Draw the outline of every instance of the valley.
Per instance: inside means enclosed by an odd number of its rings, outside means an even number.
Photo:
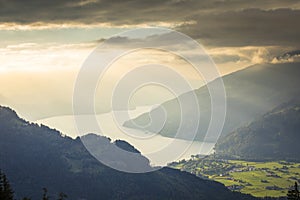
[[[300,182],[300,163],[281,161],[275,161],[259,162],[240,160],[230,160],[214,158],[212,155],[204,158],[194,157],[190,160],[186,161],[184,160],[176,163],[172,163],[169,165],[179,170],[187,171],[201,177],[214,180],[223,184],[231,190],[240,192],[258,197],[279,197],[286,196],[287,192],[294,183],[295,181]]]

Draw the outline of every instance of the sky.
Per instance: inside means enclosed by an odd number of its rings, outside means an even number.
[[[68,114],[72,113],[72,93],[78,72],[85,60],[99,44],[116,34],[137,28],[158,27],[167,28],[181,32],[200,43],[216,64],[221,75],[225,75],[252,65],[264,63],[295,62],[300,61],[300,42],[299,38],[300,32],[299,20],[300,16],[300,0],[294,0],[200,0],[91,0],[0,0],[0,104],[8,105],[14,108],[25,118],[32,120],[58,115]],[[125,57],[119,62],[119,66],[127,69],[135,63],[128,62],[138,58],[143,59],[146,55],[149,62],[157,61],[158,57],[164,57],[163,64],[172,65],[188,78],[196,89],[202,85],[201,77],[197,77],[189,66],[173,55],[166,55],[159,51],[147,51],[137,52],[130,56]],[[162,98],[150,99],[146,104],[155,104],[172,97],[171,93],[166,91]],[[144,90],[150,94],[154,90],[149,88]],[[121,70],[117,70],[110,75],[114,76]],[[156,93],[163,93],[156,88]],[[136,99],[140,98],[137,93]],[[114,79],[109,77],[108,81]]]

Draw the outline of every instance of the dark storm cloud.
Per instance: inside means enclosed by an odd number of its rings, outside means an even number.
[[[145,24],[163,22],[169,23],[184,22],[194,22],[194,24],[186,24],[176,28],[186,33],[194,38],[202,39],[205,44],[223,46],[264,45],[289,45],[299,43],[297,36],[300,35],[300,28],[297,24],[300,17],[300,5],[299,0],[254,0],[250,1],[246,0],[168,0],[164,1],[158,0],[87,0],[81,1],[75,0],[54,0],[48,1],[44,0],[0,0],[0,23],[16,23],[20,24],[43,23],[82,23],[86,24],[107,23],[114,25],[128,25]]]
[[[227,11],[234,11],[252,8],[266,9],[289,8],[299,7],[299,0],[264,0],[266,1],[256,0],[249,1],[243,0],[206,0],[202,1],[196,0],[168,0],[164,1],[158,0],[88,0],[81,1],[75,0],[53,0],[49,1],[43,0],[0,0],[0,21],[5,22],[17,22],[24,23],[41,22],[76,22],[95,23],[108,22],[114,24],[132,24],[152,22],[163,21],[169,22],[180,21],[190,18],[196,14],[206,14],[217,13]]]
[[[278,63],[293,62],[300,62],[300,50],[296,50],[294,51],[288,52],[274,58],[273,61],[274,63]]]
[[[282,9],[270,10],[266,11],[258,9],[250,9],[241,11],[227,12],[210,15],[200,15],[192,17],[197,19],[197,23],[192,25],[179,27],[179,29],[194,38],[202,39],[205,44],[217,46],[249,46],[253,45],[258,46],[270,46],[274,45],[285,46],[299,46],[300,41],[299,37],[300,33],[300,26],[298,26],[300,17],[300,10]]]

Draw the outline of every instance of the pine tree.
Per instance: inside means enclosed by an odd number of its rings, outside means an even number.
[[[287,198],[289,200],[300,200],[300,194],[298,189],[298,185],[297,182],[295,182],[294,189],[288,191]]]
[[[13,200],[13,190],[12,190],[7,178],[5,174],[0,171],[0,199],[3,200]]]
[[[61,192],[59,194],[59,199],[57,200],[63,200],[67,198],[67,195]]]
[[[2,175],[3,175],[0,169],[0,199],[3,199],[4,197],[3,184]]]
[[[43,196],[42,200],[49,200],[48,194],[47,196],[48,190],[45,188],[43,188]]]

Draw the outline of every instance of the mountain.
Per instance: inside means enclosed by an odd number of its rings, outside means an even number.
[[[223,77],[226,93],[227,109],[225,123],[222,132],[223,136],[233,131],[247,123],[252,121],[256,118],[275,108],[275,107],[297,95],[300,91],[299,84],[300,86],[300,63],[287,63],[283,64],[264,64],[251,66],[243,70],[232,73]],[[174,137],[178,129],[182,118],[186,119],[187,123],[181,124],[181,129],[184,130],[184,134],[177,134],[177,137],[188,140],[192,140],[193,138],[191,133],[193,129],[192,126],[195,120],[199,122],[199,126],[195,140],[203,141],[211,118],[211,107],[209,91],[207,85],[196,90],[181,95],[177,98],[166,102],[149,112],[141,115],[131,120],[124,123],[124,126],[132,128],[141,129],[152,132],[159,132],[162,136]],[[188,105],[195,91],[197,97],[200,113],[200,118],[191,118],[189,114],[197,108]],[[213,133],[205,138],[205,142],[215,142],[218,138],[218,133]],[[167,118],[162,129],[159,128],[162,116],[162,110],[165,110]],[[181,116],[180,106],[179,101],[186,106]],[[214,88],[216,81],[213,81],[207,84]]]
[[[96,200],[103,199],[209,199],[213,200],[222,199],[254,199],[253,197],[229,191],[225,186],[217,182],[201,179],[191,174],[168,168],[163,168],[157,171],[140,174],[132,174],[114,170],[102,164],[87,152],[80,138],[74,139],[64,136],[59,132],[42,125],[41,126],[31,123],[19,118],[15,112],[9,108],[5,107],[0,107],[0,168],[7,176],[15,193],[15,197],[19,199],[25,196],[30,197],[34,200],[42,198],[42,188],[46,187],[51,198],[55,196],[60,192],[66,193],[69,199],[75,200],[80,199]],[[93,139],[98,140],[97,144],[103,143],[105,148],[101,147],[103,151],[112,148],[111,145],[116,145],[139,155],[143,158],[137,150],[129,144],[124,141],[117,141],[113,143],[107,138],[97,136],[89,134],[86,141]]]
[[[108,138],[94,134],[88,134],[80,138],[84,145],[95,158],[104,163],[117,169],[128,172],[138,172],[153,171],[147,158],[141,155],[141,153],[131,145],[125,141],[119,140],[114,141],[112,144],[110,138]]]
[[[294,99],[281,105],[254,121],[248,125],[238,129],[227,136],[216,144],[216,153],[228,157],[252,160],[282,160],[300,161],[300,157],[299,150],[296,149],[299,145],[300,137],[299,129],[300,130],[300,99]]]

